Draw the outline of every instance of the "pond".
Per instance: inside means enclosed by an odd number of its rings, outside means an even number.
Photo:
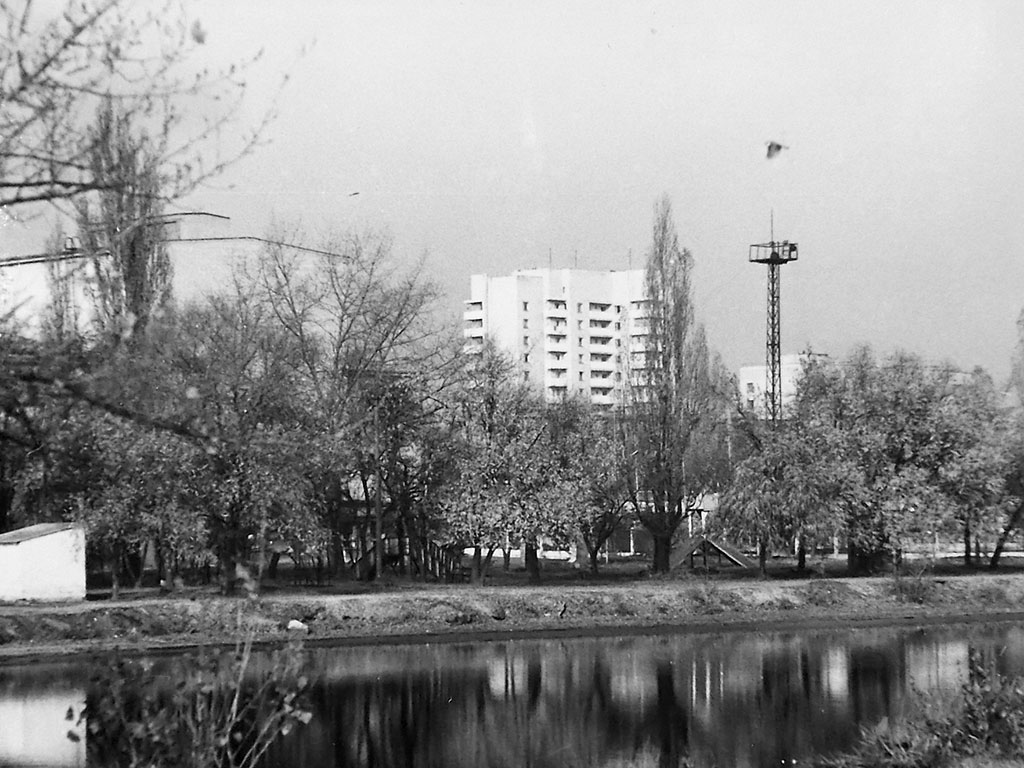
[[[911,715],[926,700],[936,704],[953,697],[966,679],[969,648],[981,649],[1003,673],[1024,674],[1024,626],[1004,624],[943,627],[609,637],[313,649],[309,654],[319,680],[312,693],[314,721],[277,744],[269,762],[274,766],[458,767],[678,766],[685,760],[700,766],[774,766],[846,749],[856,741],[862,727]],[[0,765],[84,766],[84,743],[66,739],[68,707],[80,708],[90,671],[83,663],[0,666]]]

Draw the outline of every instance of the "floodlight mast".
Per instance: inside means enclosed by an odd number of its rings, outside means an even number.
[[[781,415],[781,341],[780,268],[784,264],[797,260],[798,251],[797,244],[786,241],[775,241],[773,238],[770,242],[750,245],[748,262],[766,264],[768,268],[766,354],[766,419],[771,426],[776,424]]]

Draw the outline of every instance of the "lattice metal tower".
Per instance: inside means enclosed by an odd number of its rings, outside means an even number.
[[[781,325],[780,302],[780,269],[782,265],[797,259],[797,244],[786,241],[775,241],[772,230],[772,239],[769,243],[751,244],[749,251],[749,262],[768,264],[766,363],[766,418],[769,423],[776,424],[781,414]]]

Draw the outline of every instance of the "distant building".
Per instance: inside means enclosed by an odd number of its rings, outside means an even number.
[[[482,345],[487,337],[514,359],[517,371],[551,402],[570,396],[581,396],[600,406],[611,407],[621,401],[627,371],[642,366],[649,311],[645,295],[643,270],[603,271],[568,269],[522,269],[505,276],[473,275],[464,311],[464,334],[469,350]]]
[[[767,365],[756,365],[740,367],[739,376],[740,397],[744,408],[760,417],[764,417],[766,413]],[[803,366],[807,354],[790,354],[781,356],[781,404],[783,417],[796,397],[798,383],[803,371]]]

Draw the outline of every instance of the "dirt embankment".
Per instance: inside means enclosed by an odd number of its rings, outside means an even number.
[[[355,594],[339,594],[334,591],[279,591],[253,599],[228,599],[201,592],[167,597],[139,595],[127,600],[58,605],[0,605],[0,660],[114,649],[150,650],[234,642],[240,627],[251,628],[258,640],[274,641],[298,635],[311,641],[364,643],[508,637],[523,633],[566,634],[646,630],[768,629],[789,626],[844,626],[859,623],[925,623],[962,620],[1024,620],[1024,575],[947,577],[792,580],[788,581],[679,579],[662,581],[648,580],[613,585],[565,585],[532,587],[398,586]]]

